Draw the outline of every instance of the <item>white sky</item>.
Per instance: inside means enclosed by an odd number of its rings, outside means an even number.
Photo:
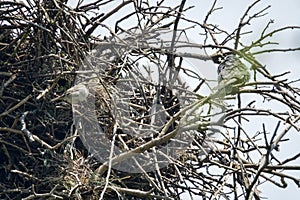
[[[268,11],[269,14],[259,19],[253,20],[249,29],[253,31],[253,34],[247,36],[248,41],[249,43],[259,35],[266,24],[271,19],[275,20],[270,29],[271,30],[289,25],[295,25],[300,26],[300,0],[291,0],[279,1],[265,0],[255,6],[254,11],[257,11],[265,6],[269,5],[273,6]],[[211,23],[220,25],[224,30],[233,30],[237,25],[241,16],[247,8],[250,1],[230,0],[219,0],[216,7],[223,7],[223,9],[215,12],[211,17],[209,21]],[[267,65],[268,70],[273,73],[281,73],[285,71],[291,71],[291,73],[288,77],[295,80],[300,78],[300,52],[286,53],[274,53],[259,57],[260,61]],[[296,187],[294,182],[288,181],[289,186],[285,190],[271,184],[263,184],[263,186],[258,188],[262,191],[262,196],[271,200],[294,199],[300,198],[300,189]],[[271,38],[280,43],[279,47],[283,48],[300,46],[300,30],[291,31],[289,30],[275,36]],[[294,155],[300,152],[299,142],[300,140],[300,134],[294,130],[287,136],[291,136],[291,141],[280,146],[281,154],[280,156],[289,156]],[[197,8],[190,12],[190,17],[202,21],[212,1],[209,0],[203,1],[192,0],[187,2]],[[268,124],[269,130],[274,130],[275,125],[273,123]],[[300,179],[300,172],[288,173],[295,176]],[[261,121],[257,119],[257,127],[261,127]],[[299,158],[294,164],[300,165]],[[300,87],[299,82],[297,87]],[[254,13],[253,11],[249,13]]]

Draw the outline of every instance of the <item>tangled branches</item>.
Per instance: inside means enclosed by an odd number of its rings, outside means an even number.
[[[266,48],[275,43],[269,41],[273,35],[286,31],[299,30],[299,26],[289,26],[269,31],[272,21],[266,25],[259,38],[248,45],[244,44],[245,27],[258,18],[265,17],[268,6],[251,14],[260,1],[256,1],[249,6],[241,18],[237,27],[231,32],[208,22],[217,9],[215,0],[203,21],[193,21],[184,14],[194,7],[188,7],[184,0],[172,7],[163,0],[159,2],[126,0],[120,3],[96,0],[92,3],[79,2],[76,6],[66,1],[47,0],[41,1],[29,0],[25,2],[0,1],[0,75],[1,79],[0,96],[0,118],[1,168],[0,197],[14,199],[54,198],[99,199],[180,199],[184,197],[219,199],[260,199],[263,194],[259,187],[266,182],[284,188],[291,182],[300,188],[300,179],[288,172],[300,170],[300,166],[295,164],[300,155],[298,151],[289,156],[281,154],[295,130],[299,132],[300,108],[298,80],[291,80],[287,71],[276,75],[258,57],[267,53],[299,51],[299,48]],[[228,93],[217,87],[216,66],[227,54],[236,54],[251,71],[251,80],[232,94]],[[61,101],[50,101],[78,82],[88,84],[90,94],[86,101],[71,105]],[[189,38],[193,30],[201,30],[196,44]],[[126,9],[126,14],[118,14]],[[189,24],[184,26],[180,22]]]

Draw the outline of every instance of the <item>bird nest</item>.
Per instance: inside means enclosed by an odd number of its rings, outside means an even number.
[[[114,154],[117,155],[126,151],[134,150],[156,139],[174,131],[179,125],[180,116],[179,112],[183,105],[192,102],[187,98],[188,94],[187,86],[178,79],[176,71],[169,68],[151,64],[149,66],[144,64],[134,63],[137,57],[130,54],[126,55],[127,59],[117,57],[115,51],[122,52],[124,48],[117,50],[115,46],[110,52],[114,55],[108,56],[108,49],[103,50],[103,45],[86,57],[84,68],[84,73],[78,75],[77,79],[77,83],[88,82],[90,95],[87,101],[81,103],[73,106],[73,110],[76,127],[84,144],[90,152],[104,163],[111,155],[111,145],[115,145]],[[180,155],[180,147],[186,146],[191,137],[191,135],[179,134],[170,140],[159,142],[154,146],[158,149],[163,151],[168,156]],[[145,167],[143,163],[149,164],[149,154],[153,154],[156,149],[148,148],[143,152],[138,152],[141,154],[135,156],[141,166]],[[126,171],[135,171],[136,166],[126,168]],[[127,164],[121,163],[122,169]],[[150,164],[147,169],[154,168]],[[168,162],[162,162],[164,166]],[[110,58],[114,58],[113,62]]]
[[[28,32],[28,36],[24,37],[25,42],[21,42],[17,39],[23,37],[11,31],[0,31],[0,35],[6,35],[5,40],[1,40],[1,45],[7,43],[0,53],[1,61],[0,74],[3,79],[3,86],[0,91],[1,103],[0,111],[1,141],[3,152],[1,162],[1,176],[2,180],[1,185],[5,190],[1,198],[12,198],[19,199],[35,193],[47,193],[52,190],[60,191],[60,195],[66,198],[73,197],[79,183],[81,191],[90,191],[85,186],[94,186],[94,173],[98,166],[113,157],[128,152],[136,152],[135,156],[129,157],[113,166],[117,174],[121,171],[130,172],[153,171],[155,162],[160,167],[170,166],[171,161],[184,153],[185,148],[195,138],[202,144],[203,135],[196,130],[180,133],[161,140],[169,134],[178,131],[183,114],[179,112],[197,98],[179,78],[176,65],[169,66],[165,63],[171,63],[167,48],[150,46],[151,40],[158,33],[146,34],[127,33],[121,37],[122,41],[118,40],[120,36],[96,41],[97,47],[86,55],[91,44],[78,44],[76,40],[68,41],[58,39],[42,29],[38,33]],[[74,85],[74,75],[76,84],[83,82],[88,82],[89,95],[86,101],[71,105],[62,101],[50,101],[62,94]],[[149,185],[144,177],[140,179],[129,179],[117,184],[125,183],[131,188],[141,188],[137,183],[146,182],[144,189],[149,190]],[[164,172],[165,177],[171,176],[176,172],[170,168]],[[17,50],[13,48],[19,41],[20,45]],[[116,180],[122,175],[114,174]],[[61,53],[61,49],[66,49],[69,51]],[[93,154],[98,161],[88,155]],[[85,41],[82,37],[77,41]],[[56,45],[55,41],[63,41]],[[197,136],[192,138],[193,133]]]

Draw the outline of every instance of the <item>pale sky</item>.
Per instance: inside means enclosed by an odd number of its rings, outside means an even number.
[[[254,11],[257,11],[266,6],[271,4],[271,8],[267,11],[269,14],[257,20],[253,20],[249,29],[254,32],[245,38],[249,39],[249,43],[259,35],[266,24],[270,19],[274,20],[270,30],[290,25],[295,25],[300,26],[300,1],[296,0],[288,0],[282,1],[266,0],[256,5]],[[215,12],[210,18],[209,22],[220,25],[223,29],[232,30],[236,27],[242,14],[248,7],[246,2],[254,2],[252,1],[228,0],[219,0],[216,7],[223,7],[223,9]],[[287,77],[295,80],[300,78],[300,52],[286,53],[274,53],[259,57],[262,62],[267,65],[268,70],[273,73],[281,73],[285,71],[291,71],[291,74]],[[289,186],[284,189],[278,187],[271,184],[265,183],[259,188],[262,192],[262,197],[267,197],[271,200],[294,199],[300,198],[300,189],[296,186],[294,182],[288,181]],[[300,30],[296,30],[294,31],[286,31],[271,38],[280,43],[279,48],[300,47]],[[294,155],[300,152],[299,142],[300,140],[300,134],[294,130],[287,136],[291,136],[291,141],[280,146],[280,151],[281,157]],[[190,11],[190,17],[202,21],[212,1],[207,0],[203,1],[192,0],[187,2],[197,7],[194,11]],[[300,179],[300,172],[287,173],[295,176]],[[269,126],[270,130],[274,130],[274,125],[272,122]],[[300,165],[299,159],[293,163],[298,165]],[[258,126],[261,127],[259,119],[258,122]],[[300,87],[299,82],[297,87]]]

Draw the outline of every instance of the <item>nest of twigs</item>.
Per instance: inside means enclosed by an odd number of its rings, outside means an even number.
[[[0,19],[8,22],[0,24],[0,75],[1,79],[0,96],[0,141],[1,145],[0,172],[0,199],[30,199],[34,198],[43,199],[75,199],[98,199],[105,184],[105,172],[101,177],[95,178],[95,170],[102,164],[89,154],[88,148],[82,144],[77,132],[72,117],[72,106],[64,101],[51,102],[51,99],[64,92],[74,84],[77,71],[85,62],[85,55],[94,47],[97,42],[104,43],[96,50],[101,53],[101,58],[107,62],[100,76],[106,87],[114,87],[122,70],[131,70],[127,67],[119,68],[127,63],[111,54],[114,49],[106,40],[99,40],[92,37],[88,31],[83,31],[83,27],[76,20],[79,14],[71,10],[62,3],[55,4],[54,1],[46,1],[42,4],[7,2],[0,3],[0,8],[7,9],[6,11],[1,10]],[[141,125],[149,124],[151,120],[149,117],[151,110],[150,104],[159,90],[160,104],[165,107],[170,118],[176,114],[180,108],[178,100],[169,88],[147,84],[143,85],[144,90],[136,88],[129,99],[131,104],[137,105],[131,108],[130,119]],[[109,139],[113,138],[114,134],[119,134],[116,144],[123,148],[125,143],[129,150],[149,141],[158,135],[153,134],[143,137],[133,137],[122,132],[122,129],[114,129],[115,123],[112,113],[110,93],[99,91],[95,94],[97,110],[97,123],[104,131]],[[152,188],[150,178],[156,177],[155,173],[143,174],[133,174],[112,170],[110,180],[110,186],[104,195],[105,199],[117,199],[121,192],[124,198],[139,199],[143,194],[136,194],[127,188],[143,191],[151,191],[160,195],[161,191]],[[179,180],[176,174],[178,169],[171,165],[161,170],[161,176],[167,178],[170,185]],[[178,125],[174,123],[167,132],[171,132]],[[91,136],[88,140],[94,140]],[[183,159],[191,159],[187,156]]]

